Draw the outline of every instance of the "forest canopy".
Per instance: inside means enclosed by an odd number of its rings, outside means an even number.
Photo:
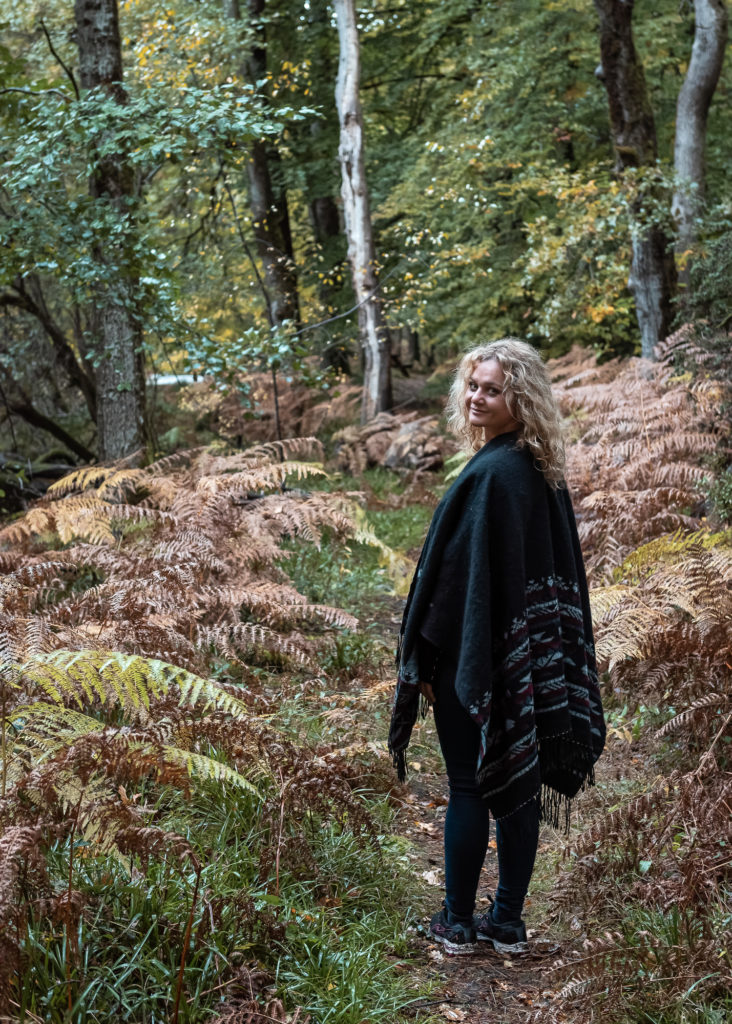
[[[39,455],[45,443],[12,442],[29,425],[76,458],[116,457],[141,443],[160,448],[155,423],[140,425],[128,445],[111,443],[99,391],[140,391],[143,374],[209,374],[225,389],[253,371],[294,373],[326,385],[319,367],[358,373],[360,347],[340,190],[338,115],[334,95],[340,48],[334,7],[325,0],[58,2],[15,4],[2,0],[0,111],[3,122],[1,333],[5,447]],[[711,90],[702,183],[680,181],[674,161],[678,101],[696,43],[695,5],[669,0],[626,5],[639,67],[617,71],[618,79],[640,70],[653,137],[638,143],[612,120],[612,68],[601,65],[604,21],[618,17],[612,3],[523,0],[520,4],[365,0],[357,7],[365,171],[370,197],[377,289],[393,354],[406,337],[408,358],[432,365],[480,338],[512,334],[527,338],[553,356],[580,342],[604,357],[638,351],[641,339],[631,288],[637,238],[657,231],[669,280],[663,334],[694,317],[725,327],[732,232],[728,166],[730,61]],[[106,7],[118,11],[119,66],[111,86],[95,68],[96,42],[81,29],[83,13]],[[112,329],[127,331],[134,352],[126,380],[103,381]],[[680,248],[671,199],[685,191],[693,197],[692,242]],[[109,307],[126,326],[109,324]]]

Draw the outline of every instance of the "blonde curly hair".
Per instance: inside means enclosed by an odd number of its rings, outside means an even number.
[[[482,428],[470,424],[466,410],[465,397],[469,380],[477,364],[485,361],[496,360],[505,375],[503,391],[510,414],[519,424],[518,447],[528,447],[533,456],[535,463],[552,486],[557,487],[563,482],[565,455],[560,412],[552,392],[550,380],[545,366],[538,352],[526,342],[509,337],[474,347],[464,355],[456,369],[446,408],[448,424],[453,431],[464,440],[469,450],[476,451],[484,444]]]

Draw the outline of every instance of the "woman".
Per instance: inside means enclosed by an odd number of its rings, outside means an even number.
[[[449,423],[476,452],[437,507],[418,564],[403,617],[397,660],[400,673],[388,742],[401,780],[405,779],[405,754],[422,695],[433,708],[450,787],[445,823],[445,904],[431,921],[430,934],[452,954],[473,953],[479,940],[491,941],[501,953],[526,950],[526,929],[521,915],[536,855],[540,819],[558,824],[562,807],[568,820],[570,799],[593,778],[593,766],[604,746],[605,729],[597,681],[587,586],[572,507],[563,478],[564,454],[559,413],[542,360],[529,344],[511,338],[479,346],[466,354],[459,364],[448,402]],[[496,821],[499,882],[490,912],[474,919],[476,892],[489,838],[489,811]]]

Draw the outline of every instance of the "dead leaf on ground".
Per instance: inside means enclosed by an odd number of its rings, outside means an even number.
[[[421,873],[421,876],[428,884],[437,886],[441,884],[441,873],[437,870],[429,870]]]
[[[467,1014],[464,1010],[450,1006],[444,1003],[439,1005],[437,1009],[441,1016],[446,1020],[459,1022],[467,1020]]]
[[[415,820],[414,825],[416,829],[427,834],[432,835],[436,835],[438,831],[436,827],[433,823]]]

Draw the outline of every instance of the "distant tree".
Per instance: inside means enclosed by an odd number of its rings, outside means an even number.
[[[632,26],[634,0],[594,0],[598,15],[602,69],[601,76],[607,91],[610,119],[616,157],[616,171],[621,174],[629,169],[654,168],[658,157],[656,128],[642,63],[634,45]],[[628,285],[634,296],[643,356],[652,359],[655,345],[669,334],[673,318],[672,302],[676,275],[670,239],[646,200],[652,198],[650,189],[642,183],[632,204],[636,223],[632,239],[632,260]]]
[[[365,422],[392,406],[390,352],[390,339],[384,320],[378,288],[368,188],[366,179],[363,140],[363,118],[359,94],[360,68],[360,52],[354,0],[335,0],[340,49],[336,94],[336,102],[341,127],[339,153],[342,177],[342,197],[354,291],[358,309],[359,330],[363,355],[364,378],[361,420]]]
[[[94,334],[97,392],[97,424],[99,432],[99,455],[102,460],[111,460],[126,456],[144,447],[146,439],[145,406],[141,319],[135,308],[134,271],[116,251],[113,258],[118,269],[113,278],[109,273],[110,248],[129,247],[134,230],[134,210],[138,193],[137,175],[123,150],[100,154],[90,181],[90,193],[95,200],[109,205],[116,211],[120,230],[115,241],[99,238],[93,252],[101,270],[95,299]],[[118,105],[125,105],[129,99],[124,88],[117,0],[75,0],[76,30],[82,89],[97,90]],[[105,138],[98,138],[99,150],[105,151]]]
[[[728,16],[724,0],[694,0],[695,15],[694,38],[691,57],[686,75],[678,96],[674,153],[674,165],[676,186],[672,202],[672,213],[676,221],[678,233],[677,250],[681,264],[679,275],[682,282],[688,285],[690,268],[688,253],[698,240],[700,214],[704,197],[706,173],[705,157],[708,111],[721,73],[728,34]]]
[[[268,317],[271,327],[276,327],[286,321],[299,322],[300,317],[296,269],[294,258],[287,193],[283,178],[279,153],[270,140],[254,139],[250,145],[247,172],[249,188],[249,203],[257,250],[264,274],[263,285]],[[261,95],[267,72],[267,43],[264,20],[265,0],[245,0],[248,18],[254,32],[253,44],[244,64],[244,75]],[[224,13],[238,22],[242,16],[240,0],[224,0]]]

